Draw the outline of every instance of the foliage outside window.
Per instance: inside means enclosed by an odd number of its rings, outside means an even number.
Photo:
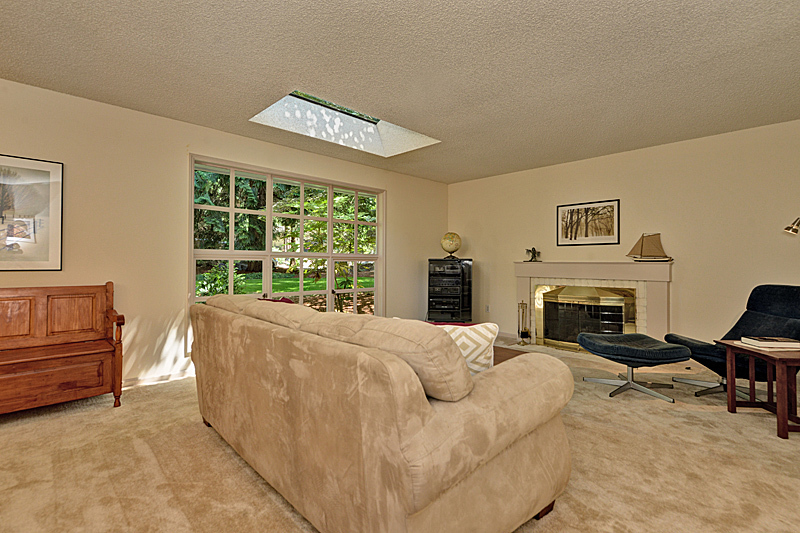
[[[194,170],[194,210],[193,217],[195,301],[202,301],[213,294],[250,294],[275,298],[284,297],[322,311],[375,314],[375,275],[378,262],[378,193],[344,186],[336,186],[299,179],[242,171],[232,168],[196,163]]]

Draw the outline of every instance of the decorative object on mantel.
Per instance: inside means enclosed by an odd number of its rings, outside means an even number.
[[[619,215],[620,199],[612,200],[562,205],[557,206],[557,246],[614,244],[620,244],[619,235]]]
[[[460,237],[457,233],[453,232],[447,232],[442,238],[440,242],[441,246],[446,253],[450,254],[445,259],[454,259],[455,257],[453,254],[460,249],[462,242]]]
[[[660,233],[643,233],[636,243],[627,255],[637,262],[669,262],[674,261],[672,257],[667,256],[661,244]]]
[[[63,163],[14,156],[0,155],[0,270],[61,270],[62,208],[62,189]]]
[[[528,306],[526,302],[522,301],[518,305],[518,335],[521,340],[516,344],[521,345],[530,345],[531,334],[529,328],[527,328],[527,320]]]
[[[537,248],[533,247],[530,249],[526,249],[526,254],[530,256],[526,261],[527,262],[537,262],[539,261],[538,257],[540,256],[540,252],[535,249]]]
[[[784,231],[792,235],[797,235],[800,230],[800,218],[796,218],[794,222],[790,225],[785,228],[784,227]]]

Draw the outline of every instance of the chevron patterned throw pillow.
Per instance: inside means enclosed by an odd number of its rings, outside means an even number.
[[[492,323],[482,323],[469,326],[447,325],[440,325],[456,342],[466,360],[467,366],[472,376],[493,366],[493,344],[499,332],[499,325]]]

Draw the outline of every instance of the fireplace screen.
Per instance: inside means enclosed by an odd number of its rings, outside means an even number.
[[[574,348],[577,342],[577,335],[582,332],[591,333],[628,333],[636,331],[635,320],[635,290],[620,288],[574,287],[564,286],[543,293],[543,336],[544,344]]]

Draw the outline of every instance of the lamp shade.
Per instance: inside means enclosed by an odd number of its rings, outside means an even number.
[[[793,235],[797,235],[800,230],[800,218],[797,218],[793,223],[785,228],[784,227],[784,231]]]

